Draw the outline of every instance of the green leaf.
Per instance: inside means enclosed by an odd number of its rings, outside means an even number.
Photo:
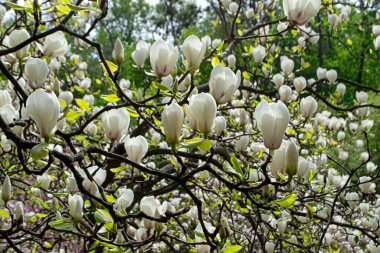
[[[36,216],[39,218],[44,218],[48,216],[48,214],[40,213],[36,213]]]
[[[10,219],[10,214],[8,213],[9,212],[3,209],[0,209],[0,218]]]
[[[49,225],[55,228],[65,230],[71,230],[73,229],[73,225],[69,219],[65,218],[63,218],[63,219],[51,222],[50,223]]]
[[[88,112],[89,110],[90,112],[90,106],[88,102],[82,99],[76,99],[76,102],[80,109],[81,109]]]
[[[244,71],[242,74],[244,79],[249,80],[250,78],[250,76],[248,72]]]
[[[171,91],[170,88],[169,88],[166,86],[156,82],[152,82],[152,86],[153,88],[162,90],[168,92],[166,91]]]
[[[199,146],[200,149],[204,151],[210,151],[211,147],[212,147],[212,143],[211,141],[206,139],[206,140],[203,141]]]
[[[353,45],[353,41],[352,40],[348,38],[347,40],[347,44],[348,46],[352,46]]]
[[[66,115],[65,118],[70,121],[76,120],[77,118],[81,116],[83,112],[81,111],[75,111],[71,109],[70,110]]]
[[[37,161],[42,159],[46,157],[47,156],[49,152],[48,148],[48,144],[44,143],[40,143],[42,144],[35,145],[31,150],[30,154],[32,158],[32,159]]]
[[[220,62],[220,61],[217,57],[213,57],[211,63],[213,67],[216,67]]]
[[[115,94],[112,94],[108,95],[102,95],[101,98],[106,101],[112,103],[119,101],[121,99]]]
[[[182,147],[188,148],[189,149],[193,149],[197,147],[202,144],[205,140],[202,138],[195,138],[193,139],[187,140],[183,140],[185,141],[181,143]]]
[[[241,251],[242,247],[243,246],[237,245],[229,245],[225,247],[223,251],[223,253],[239,253]]]
[[[68,3],[66,4],[68,8],[69,8],[73,11],[77,12],[86,11],[90,11],[101,12],[98,9],[89,7],[84,7],[71,4]]]
[[[60,5],[56,6],[57,10],[63,14],[67,15],[68,14],[72,11],[71,10],[68,6],[64,5]]]
[[[294,203],[297,199],[297,195],[294,193],[293,193],[286,196],[280,200],[276,200],[269,203],[272,204],[277,204],[286,209],[288,209],[292,208]]]
[[[235,175],[236,176],[240,178],[240,174],[237,173],[235,169],[234,171],[234,169],[228,162],[224,162],[223,165],[223,169],[226,173]]]
[[[59,99],[59,103],[62,107],[66,108],[64,107],[67,107],[67,102],[66,104],[65,100],[61,99]]]
[[[110,61],[106,61],[106,65],[107,64],[109,69],[111,72],[112,73],[116,72],[118,70],[118,66],[112,62]],[[104,72],[107,72],[105,67],[102,62],[103,69],[104,67]]]
[[[239,162],[236,157],[235,154],[232,154],[231,158],[231,162],[234,170],[236,171],[240,178],[243,178],[244,175],[242,174],[244,174],[240,166]]]
[[[113,219],[109,212],[103,209],[96,209],[98,210],[94,213],[94,217],[97,222],[102,223],[113,223]]]
[[[127,108],[126,107],[127,111],[131,117],[135,118],[139,117],[139,115],[136,111],[132,109]]]
[[[11,8],[15,10],[23,10],[32,9],[29,7],[20,5],[10,2],[5,2],[5,4],[9,6]]]

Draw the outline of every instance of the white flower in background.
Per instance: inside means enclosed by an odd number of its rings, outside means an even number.
[[[1,118],[5,121],[6,124],[9,124],[13,122],[14,120],[19,118],[19,112],[10,104],[6,104],[0,108],[0,114]]]
[[[294,61],[285,56],[282,56],[281,59],[281,68],[285,75],[288,76],[292,74],[294,67]]]
[[[5,7],[2,5],[0,5],[0,26],[2,24],[4,17],[5,16],[7,11]]]
[[[375,37],[379,35],[380,35],[380,25],[372,25],[372,32]]]
[[[187,37],[184,42],[182,46],[182,49],[185,60],[185,64],[186,64],[188,68],[193,68],[198,69],[204,57],[206,50],[206,44],[201,41],[197,36],[193,35],[192,35],[188,37]]]
[[[146,60],[149,56],[150,48],[150,44],[145,42],[145,41],[140,40],[136,45],[136,50],[132,52],[132,58],[135,62],[137,66],[137,67],[141,68],[144,67],[144,64]]]
[[[235,15],[237,13],[239,6],[236,2],[232,2],[230,3],[228,8],[231,13],[231,14]]]
[[[73,195],[69,195],[68,199],[69,207],[69,211],[71,216],[77,221],[81,220],[83,216],[83,200],[81,196],[77,195],[71,196]]]
[[[293,82],[294,86],[297,92],[298,93],[300,94],[305,88],[307,84],[307,82],[305,78],[303,77],[298,77],[293,80]]]
[[[316,72],[318,80],[321,80],[326,78],[327,70],[327,69],[319,67],[318,67]]]
[[[104,131],[107,137],[111,140],[118,140],[124,133],[128,132],[128,128],[130,123],[130,117],[127,111],[123,108],[118,108],[120,109],[113,109],[109,111],[103,113],[101,119],[101,124]]]
[[[272,82],[273,81],[275,85],[277,90],[279,90],[279,88],[283,85],[284,81],[284,77],[280,74],[279,73],[275,74],[272,78]]]
[[[265,244],[265,249],[267,253],[273,253],[275,249],[276,244],[272,241],[267,241]]]
[[[345,93],[346,89],[346,86],[344,84],[340,83],[339,83],[336,88],[336,90],[341,98],[342,97],[343,97]]]
[[[248,135],[244,135],[244,136],[239,137],[235,143],[236,149],[241,152],[243,152],[247,149],[249,142],[249,137]]]
[[[266,55],[266,51],[265,47],[264,47],[261,45],[257,45],[254,49],[253,47],[252,54],[256,63],[261,63],[265,57]]]
[[[292,142],[291,142],[287,145],[285,153],[286,160],[285,161],[285,171],[289,176],[293,176],[297,174],[298,170],[298,157],[299,159],[298,149],[296,145]]]
[[[52,58],[61,56],[65,54],[67,49],[68,45],[67,41],[66,41],[64,33],[62,31],[58,31],[46,37],[44,44],[43,55],[47,56]]]
[[[289,123],[290,118],[290,114],[288,109],[283,102],[269,103],[264,100],[257,105],[255,110],[254,117],[256,119],[258,128],[262,133],[264,141],[264,145],[269,149],[278,149],[281,145],[286,129]]]
[[[280,97],[281,101],[285,103],[289,103],[291,101],[292,97],[292,89],[287,85],[283,85],[279,88],[279,92],[278,90]]]
[[[380,50],[380,35],[378,35],[374,40],[374,46],[375,50]]]
[[[205,242],[205,238],[204,240],[203,238],[198,236],[197,234],[204,234],[203,228],[202,227],[200,223],[199,222],[195,230],[195,242]],[[199,244],[201,245],[196,245],[197,253],[207,253],[211,252],[210,249],[211,249],[209,245],[205,244]],[[206,229],[208,233],[212,233],[215,231],[215,227],[213,227],[211,223],[205,221],[204,224]]]
[[[41,185],[41,188],[45,190],[48,190],[50,187],[51,180],[50,176],[46,173],[43,174],[38,176],[37,175],[36,181],[38,185]]]
[[[300,102],[300,108],[302,112],[303,117],[307,119],[313,116],[313,115],[316,111],[318,106],[317,101],[311,96],[307,96],[309,97],[302,98]]]
[[[188,118],[191,123],[193,129],[203,133],[210,133],[214,127],[214,123],[216,115],[217,107],[214,97],[207,93],[201,93],[191,97],[189,100],[189,105],[185,105],[185,111]]]
[[[160,201],[153,196],[145,196],[141,199],[140,204],[140,211],[144,213],[146,215],[150,217],[160,217],[158,216],[165,214],[163,213],[162,212],[161,205]],[[144,225],[146,229],[150,229],[154,227],[155,222],[148,219],[144,219]]]
[[[73,93],[69,91],[61,91],[58,98],[64,100],[68,106],[71,104],[74,98]]]
[[[8,35],[7,44],[10,48],[17,46],[30,38],[30,36],[28,32],[24,29],[19,29],[21,30],[13,30],[9,36]],[[30,44],[27,44],[26,46],[16,51],[13,55],[15,54],[15,57],[20,60],[24,58],[27,54],[28,51],[30,47]]]
[[[136,136],[138,137],[129,138],[125,140],[124,145],[128,158],[132,161],[139,164],[145,155],[148,150],[148,143],[145,137],[141,136]]]
[[[250,8],[246,10],[245,14],[248,20],[249,19],[250,19],[254,17],[254,13],[255,14],[253,9],[251,8]]]
[[[189,74],[187,74],[185,78],[178,84],[178,91],[183,92],[184,92],[190,87],[192,79],[191,80],[191,75]],[[181,78],[178,78],[179,81],[182,77],[179,77]]]
[[[374,122],[375,121],[371,120],[365,119],[367,120],[362,120],[361,123],[361,127],[363,130],[364,131],[368,133],[370,131],[374,124]]]
[[[230,101],[235,92],[240,85],[241,81],[241,73],[239,69],[236,74],[229,68],[221,65],[217,65],[211,72],[209,83],[210,92],[213,97],[218,104],[224,104]]]
[[[231,54],[229,56],[228,54],[227,60],[228,66],[231,68],[235,68],[236,63],[236,59],[235,55]]]
[[[119,197],[117,199],[114,205],[117,210],[119,211],[123,211],[130,206],[133,202],[134,198],[134,194],[133,190],[124,188],[118,190]]]
[[[84,169],[80,168],[77,168],[78,173],[84,178],[82,185],[88,191],[90,191],[91,187],[91,185],[93,181],[89,179],[85,170],[89,173],[94,181],[97,185],[102,185],[106,178],[107,173],[106,172],[105,170],[100,168],[97,166],[92,166]]]
[[[164,128],[164,132],[166,136],[166,138],[169,144],[172,144],[177,143],[181,134],[181,131],[184,119],[184,114],[180,106],[176,103],[172,103],[171,105],[165,107],[163,111],[161,116],[162,120],[162,124]]]
[[[367,93],[363,91],[358,92],[358,90],[355,95],[356,95],[356,99],[359,105],[360,104],[365,104],[367,101],[368,97],[368,93]]]
[[[343,150],[339,150],[339,159],[343,161],[347,160],[349,156],[348,152]]]
[[[7,104],[11,104],[12,103],[12,99],[8,91],[6,90],[0,90],[0,108]]]
[[[318,13],[321,5],[321,0],[284,0],[283,3],[283,7],[285,14],[290,22],[291,22],[297,25],[303,25],[306,23]]]
[[[54,92],[48,93],[41,89],[36,89],[28,98],[26,104],[26,108],[28,113],[33,120],[36,124],[42,138],[48,137],[56,131],[57,123],[59,117],[60,109],[60,105],[57,97]]]
[[[328,17],[328,22],[330,26],[330,28],[334,28],[338,27],[342,20],[341,17],[335,14],[329,14]]]
[[[37,88],[41,88],[47,77],[49,73],[49,69],[47,63],[45,59],[44,60],[37,58],[29,58],[25,65],[25,70],[24,70],[26,78],[27,79],[30,86],[35,89]]]
[[[211,41],[211,37],[209,35],[205,35],[205,36],[201,38],[203,44],[204,43],[206,46],[206,48],[210,47],[212,42]]]
[[[328,70],[326,74],[326,78],[327,78],[330,84],[334,84],[337,78],[337,72],[333,69],[329,70]]]
[[[153,71],[157,76],[166,76],[170,74],[172,72],[176,70],[177,66],[176,66],[178,58],[178,48],[173,46],[171,43],[162,40],[158,40],[151,46],[150,53],[150,60]]]
[[[114,47],[112,53],[113,61],[114,59],[115,63],[119,65],[123,63],[124,61],[124,47],[120,39],[121,38],[117,38],[115,42]]]
[[[368,162],[366,165],[367,171],[370,173],[374,173],[372,172],[376,171],[377,167],[377,165],[376,165],[372,162]]]
[[[214,130],[217,135],[218,136],[219,136],[223,133],[227,126],[227,123],[225,117],[221,116],[217,116],[215,119],[215,121]]]
[[[212,48],[217,48],[222,42],[222,40],[220,39],[214,39],[212,42]]]
[[[15,215],[14,219],[17,221],[21,219],[21,221],[24,216],[24,210],[23,203],[21,201],[17,201],[15,205]]]
[[[372,194],[376,192],[376,184],[372,182],[371,183],[372,178],[367,176],[364,176],[359,178],[359,187],[362,193],[368,194]]]

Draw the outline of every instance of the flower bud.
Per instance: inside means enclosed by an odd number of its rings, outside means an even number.
[[[282,102],[283,101],[285,103],[289,103],[291,101],[292,97],[292,89],[287,85],[282,85],[279,90],[280,91],[278,91]]]
[[[305,89],[307,82],[305,78],[303,77],[298,77],[293,80],[293,82],[294,86],[298,94],[299,94]]]
[[[340,83],[339,83],[336,88],[336,90],[341,98],[342,97],[343,97],[345,93],[346,89],[346,86],[344,84]]]
[[[337,78],[337,73],[336,71],[332,69],[333,70],[328,70],[326,74],[326,78],[327,78],[330,84],[334,84]]]
[[[188,68],[191,68],[198,69],[204,57],[206,50],[206,44],[201,41],[197,36],[193,35],[192,35],[188,37],[187,37],[184,42],[182,46],[183,55],[185,59],[185,63]]]
[[[266,51],[265,47],[261,46],[263,45],[259,45],[257,46],[252,50],[252,54],[256,63],[261,63],[265,57],[266,55]]]
[[[291,142],[287,145],[286,152],[286,163],[285,168],[286,173],[290,176],[293,176],[297,174],[298,168],[298,158],[299,156],[298,151],[296,145],[292,142]]]
[[[1,197],[4,202],[6,202],[10,200],[11,199],[12,191],[12,185],[9,176],[7,175],[4,180],[3,183],[1,193]]]
[[[46,60],[44,60],[37,58],[29,58],[25,65],[25,71],[26,79],[27,79],[30,86],[35,89],[37,88],[41,88],[47,77],[48,76],[49,70]]]
[[[69,207],[69,212],[72,217],[77,221],[81,220],[83,216],[83,200],[81,196],[77,195],[71,196],[73,195],[69,195],[68,199]]]
[[[26,108],[28,113],[33,120],[36,124],[42,138],[48,137],[56,131],[57,122],[59,117],[60,107],[58,100],[54,92],[48,93],[41,89],[36,89],[28,98],[26,104]]]
[[[0,108],[7,104],[11,104],[12,103],[12,99],[8,91],[6,90],[0,90]]]
[[[214,97],[207,93],[201,93],[191,97],[189,100],[189,105],[185,105],[186,114],[192,124],[192,129],[204,133],[210,133],[214,127],[214,123],[216,115],[217,106]]]
[[[284,81],[284,77],[282,75],[277,73],[278,74],[275,74],[272,79],[272,80],[274,83],[277,90],[279,90],[282,85],[283,85]]]
[[[358,92],[357,90],[356,95],[356,99],[359,105],[360,104],[365,104],[367,101],[368,97],[368,93],[367,93],[363,91]]]
[[[17,203],[16,201],[15,208],[15,218],[13,218],[17,221],[21,219],[21,223],[22,221],[23,223],[24,211],[23,203],[19,201]]]
[[[272,149],[278,149],[282,143],[282,139],[285,133],[285,131],[289,123],[290,117],[289,111],[287,107],[282,102],[274,103],[269,103],[264,100],[257,105],[255,110],[254,117],[256,119],[258,128],[262,133],[265,147]]]
[[[317,76],[318,80],[320,80],[326,78],[327,70],[324,68],[318,67],[316,74],[317,72]]]
[[[29,39],[30,37],[29,33],[24,29],[19,29],[21,30],[13,30],[9,36],[8,39],[8,43],[9,47],[13,47],[17,46],[23,42]],[[30,47],[30,44],[27,44],[26,46],[18,50],[15,54],[17,59],[21,60],[22,59],[26,56],[28,51]]]
[[[142,40],[138,42],[136,46],[136,50],[132,52],[132,58],[135,62],[137,66],[137,67],[141,68],[144,67],[145,60],[149,57],[150,46],[151,45]]]
[[[162,124],[164,128],[164,132],[166,136],[168,143],[172,144],[177,143],[181,134],[181,131],[184,119],[184,114],[180,106],[176,103],[172,103],[171,105],[165,107],[165,108],[162,113]]]
[[[226,128],[227,125],[226,120],[223,116],[219,116],[215,118],[215,121],[214,130],[217,136],[219,136],[223,133]]]
[[[129,138],[124,142],[124,146],[129,159],[134,162],[139,164],[146,153],[148,149],[148,143],[144,136],[138,136],[133,138]]]
[[[311,96],[307,96],[309,97],[303,98],[301,99],[300,104],[300,108],[302,112],[303,117],[307,119],[308,119],[313,116],[313,115],[316,111],[318,106],[317,101]]]
[[[285,75],[288,76],[292,74],[294,67],[294,61],[290,59],[287,57],[282,57],[281,60],[281,68]]]
[[[51,180],[50,176],[46,173],[42,174],[44,175],[38,176],[37,175],[36,181],[38,185],[41,185],[41,188],[45,190],[48,190],[50,187]]]
[[[114,48],[112,52],[112,56],[115,63],[119,65],[123,63],[124,61],[124,48],[122,43],[120,39],[121,38],[117,38],[115,42]]]
[[[235,68],[236,63],[236,59],[235,55],[231,54],[229,56],[228,54],[227,60],[228,66],[231,68]]]

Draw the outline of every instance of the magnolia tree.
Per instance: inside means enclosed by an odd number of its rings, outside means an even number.
[[[94,2],[78,0],[46,1],[28,0],[21,4],[6,2],[0,8],[1,38],[0,61],[1,79],[0,102],[1,154],[0,247],[7,252],[222,252],[226,253],[247,252],[380,252],[380,202],[376,188],[380,172],[371,160],[374,150],[369,145],[378,138],[370,133],[379,104],[367,102],[368,94],[378,94],[380,90],[366,84],[347,79],[344,73],[310,64],[305,50],[318,46],[318,42],[325,37],[342,41],[342,47],[354,43],[349,39],[349,31],[340,33],[340,27],[350,23],[350,17],[364,10],[376,16],[379,2],[337,4],[329,1],[311,0],[291,0],[245,3],[241,1],[217,1],[226,30],[223,38],[189,36],[176,45],[161,39],[137,42],[131,57],[126,57],[123,41],[116,39],[112,54],[106,56],[101,45],[93,39],[99,22],[106,22],[109,3],[105,0]],[[380,26],[374,23],[371,33],[362,34],[371,40],[372,59],[379,61]],[[120,75],[122,68],[133,65],[145,83],[139,83]],[[99,66],[88,65],[79,54],[84,48],[99,61]],[[318,32],[314,30],[325,18],[330,26]],[[349,102],[342,103],[347,89],[356,96]],[[279,19],[263,18],[267,12],[278,12]],[[306,69],[312,69],[312,76],[304,74]],[[103,73],[95,73],[92,69],[101,69]]]

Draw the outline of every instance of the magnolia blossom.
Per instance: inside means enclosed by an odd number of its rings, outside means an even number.
[[[205,230],[204,232],[203,228],[199,222],[195,230],[196,233],[195,234],[195,242],[205,242],[205,239],[197,235],[198,234],[204,234]],[[209,245],[207,244],[198,244],[200,245],[196,245],[197,253],[210,253],[211,251],[211,249]],[[208,233],[212,234],[215,230],[215,226],[214,228],[211,223],[207,222],[204,222],[204,225]]]
[[[17,203],[16,201],[15,208],[15,218],[13,218],[17,221],[23,218],[24,214],[24,210],[23,203],[19,201]]]
[[[57,123],[59,117],[60,109],[60,105],[57,97],[54,92],[48,93],[41,89],[36,89],[28,98],[26,104],[26,108],[28,113],[33,120],[36,124],[42,138],[48,137],[56,131]]]
[[[79,168],[77,168],[78,173],[84,178],[84,179],[82,183],[83,187],[87,190],[90,191],[91,187],[91,185],[94,181],[97,185],[102,185],[106,178],[106,172],[105,170],[100,168],[97,166],[92,166],[85,169]],[[85,170],[87,170],[88,174],[90,174],[93,180],[93,181],[89,179]]]
[[[133,190],[124,188],[118,190],[119,197],[117,199],[114,205],[116,209],[120,211],[124,210],[130,206],[133,202],[134,198],[134,194]]]
[[[38,185],[39,184],[40,184],[42,189],[47,190],[50,188],[51,179],[49,175],[46,173],[42,174],[41,176],[37,176],[36,180]]]
[[[112,140],[116,140],[120,139],[121,136],[128,131],[128,129],[130,122],[130,117],[127,111],[123,108],[118,108],[120,109],[113,109],[102,114],[101,121],[104,131],[108,138]]]
[[[144,213],[146,215],[150,217],[159,217],[160,215],[164,215],[164,211],[161,206],[161,204],[159,200],[152,196],[145,196],[141,199],[140,204],[140,211]],[[144,225],[146,229],[150,229],[154,227],[155,222],[148,219],[144,219]]]
[[[136,50],[132,52],[132,58],[135,62],[136,66],[140,68],[144,67],[145,60],[148,58],[150,50],[150,44],[149,44],[144,41],[139,41],[136,46]]]
[[[342,97],[343,97],[345,93],[346,89],[346,86],[344,84],[340,83],[339,83],[336,88],[336,90],[341,98]]]
[[[236,74],[229,68],[221,65],[217,65],[211,72],[209,83],[210,91],[211,94],[215,99],[218,104],[224,104],[230,101],[233,95],[240,85],[241,81],[241,73],[239,69]]]
[[[289,123],[290,118],[290,114],[288,109],[284,103],[280,102],[274,103],[275,102],[269,103],[265,100],[264,100],[256,107],[255,111],[254,116],[257,122],[257,126],[262,133],[265,147],[272,149],[278,149],[281,145],[284,134],[287,127]]]
[[[12,99],[8,91],[6,90],[0,90],[0,108],[4,106],[5,105],[10,104],[12,103]]]
[[[78,195],[73,195],[75,196],[69,195],[68,199],[69,207],[69,211],[71,216],[77,221],[81,220],[83,216],[83,205],[84,203],[82,197]]]
[[[188,37],[187,37],[184,42],[182,46],[182,49],[184,57],[186,61],[186,64],[188,68],[198,68],[200,65],[204,57],[206,50],[206,44],[201,41],[197,36],[193,35],[192,35]]]
[[[172,71],[175,71],[177,67],[176,66],[178,58],[178,48],[173,46],[171,43],[162,40],[158,40],[151,46],[150,53],[150,60],[153,71],[157,76],[165,76],[169,75]]]
[[[227,60],[228,66],[231,68],[235,68],[236,63],[236,59],[235,55],[231,54],[229,56],[228,54]]]
[[[272,176],[276,178],[277,180],[280,176],[280,174],[285,175],[286,154],[286,145],[282,145],[282,146],[274,151],[272,160],[269,166]]]
[[[44,60],[37,58],[29,58],[25,65],[25,71],[26,79],[27,79],[30,86],[35,89],[37,88],[41,88],[48,75],[49,71],[49,69],[46,60]]]
[[[202,93],[192,96],[189,100],[189,105],[185,105],[186,114],[189,119],[190,123],[192,129],[204,133],[210,133],[214,126],[214,121],[216,116],[217,106],[214,98],[208,93]]]
[[[326,74],[326,78],[327,78],[330,84],[334,84],[337,78],[337,73],[336,71],[332,69],[333,70],[328,70]]]
[[[265,57],[266,55],[266,51],[265,47],[261,46],[263,45],[259,45],[257,46],[252,50],[252,54],[256,63],[261,63]]]
[[[327,71],[328,70],[324,68],[318,67],[316,73],[319,80],[326,78]]]
[[[290,22],[291,22],[297,25],[303,25],[306,23],[319,12],[320,7],[321,3],[321,0],[284,0],[283,3],[283,7],[285,14]]]
[[[294,67],[294,61],[285,56],[284,56],[282,57],[281,58],[281,68],[285,75],[288,76],[292,74]]]
[[[283,85],[279,88],[279,92],[278,90],[281,100],[282,101],[285,103],[289,103],[291,101],[292,97],[292,89],[287,85]]]
[[[214,130],[217,135],[220,136],[226,128],[227,127],[227,123],[225,117],[221,116],[219,116],[215,118],[215,121]]]
[[[162,120],[162,124],[164,128],[164,132],[166,136],[168,143],[173,144],[177,142],[178,141],[181,134],[181,131],[184,119],[184,114],[180,106],[176,103],[172,103],[171,105],[165,107],[163,111],[161,116]]]
[[[28,32],[24,29],[19,29],[21,30],[13,30],[11,33],[7,38],[7,43],[3,43],[6,44],[11,48],[17,46],[25,41],[30,38],[30,36]],[[22,59],[26,56],[28,51],[30,47],[30,44],[27,44],[26,46],[20,49],[15,52],[15,57],[18,59]]]
[[[142,136],[138,136],[133,138],[129,138],[124,142],[124,146],[129,159],[134,162],[137,163],[141,163],[142,158],[144,157],[148,149],[148,143],[146,139]]]
[[[11,199],[12,193],[12,186],[11,181],[9,176],[7,175],[4,180],[2,185],[1,192],[1,199],[5,202],[9,201]]]
[[[317,108],[318,105],[316,100],[311,96],[309,96],[305,98],[302,98],[300,104],[300,108],[302,112],[303,118],[304,116],[307,120],[309,118],[316,112]]]
[[[363,91],[358,92],[358,90],[355,95],[356,95],[356,99],[359,104],[365,104],[367,101],[368,97],[368,93],[367,93]]]
[[[279,88],[283,85],[284,81],[284,77],[280,74],[279,73],[275,74],[272,78],[272,82],[273,81],[275,85],[277,90],[279,90]]]
[[[117,38],[115,42],[114,48],[112,52],[112,56],[116,64],[117,63],[119,65],[123,63],[124,61],[124,47],[120,39],[121,38]]]
[[[52,58],[61,56],[65,54],[67,49],[68,44],[62,31],[58,31],[46,37],[44,44],[44,47],[43,54],[47,56]]]
[[[297,92],[297,93],[301,93],[305,88],[307,83],[306,79],[303,77],[298,77],[293,80],[293,82],[294,86]]]

